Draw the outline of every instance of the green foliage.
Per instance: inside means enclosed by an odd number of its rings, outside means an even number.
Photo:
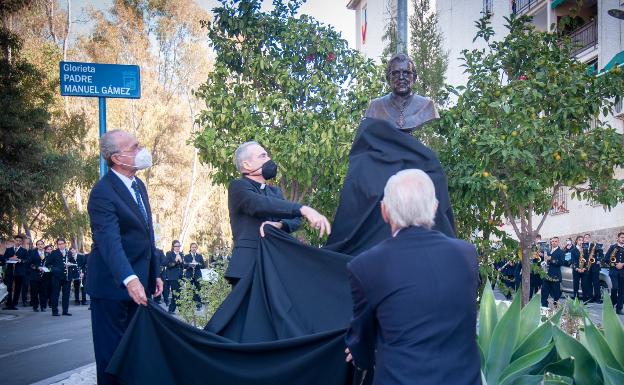
[[[477,39],[484,39],[488,48],[463,51],[465,71],[468,76],[466,85],[451,90],[457,97],[457,104],[441,114],[441,119],[435,123],[437,132],[444,140],[438,147],[440,158],[446,170],[460,237],[472,237],[478,233],[484,243],[484,255],[491,236],[502,237],[507,244],[506,234],[496,227],[509,217],[520,242],[523,264],[523,304],[528,301],[531,242],[548,215],[558,188],[568,186],[575,198],[592,200],[610,207],[624,200],[623,181],[614,178],[614,169],[624,164],[621,135],[603,119],[611,111],[614,97],[624,89],[624,75],[621,70],[614,70],[599,77],[587,75],[586,66],[572,57],[570,40],[557,35],[536,31],[525,17],[507,19],[508,35],[500,41],[492,42],[493,31],[487,15],[477,23]],[[534,214],[543,216],[541,221],[533,222]]]
[[[410,56],[414,62],[417,78],[414,85],[414,93],[429,97],[438,105],[442,105],[446,102],[448,95],[445,89],[445,75],[448,65],[448,53],[444,51],[443,44],[443,37],[438,25],[438,15],[436,11],[431,9],[431,5],[430,0],[414,0],[413,5],[414,12],[409,21],[411,32]]]
[[[54,90],[52,86],[40,80],[45,76],[34,65],[20,56],[21,40],[3,25],[0,29],[0,47],[2,52],[0,70],[0,152],[0,228],[0,235],[9,235],[12,231],[12,226],[26,223],[28,210],[37,205],[50,189],[58,188],[63,184],[62,176],[58,172],[71,158],[68,154],[56,152],[49,142],[54,136],[54,128],[50,126],[51,112]]]
[[[384,13],[385,19],[385,26],[384,33],[382,37],[382,42],[384,42],[385,46],[382,52],[382,61],[386,62],[388,60],[395,54],[397,53],[398,47],[398,32],[396,19],[394,15],[395,15],[396,10],[393,10],[390,0],[386,4],[386,8]]]
[[[491,311],[497,307],[488,281],[481,300],[478,342],[482,357],[482,372],[489,385],[540,384],[573,384],[583,385],[620,384],[624,378],[622,364],[616,357],[621,356],[621,341],[615,340],[611,337],[623,335],[624,328],[617,317],[607,295],[603,310],[604,331],[599,330],[589,318],[586,311],[577,303],[569,302],[550,318],[540,321],[539,294],[534,296],[529,304],[520,310],[520,296],[517,294],[509,308],[501,307],[501,314],[495,317]],[[582,316],[585,327],[578,334],[580,341],[566,333],[564,324],[570,322],[569,317]]]
[[[333,28],[321,24],[307,15],[295,16],[301,1],[274,0],[274,11],[260,13],[261,0],[220,0],[221,6],[214,9],[214,20],[204,23],[216,55],[214,67],[207,80],[198,90],[197,95],[205,101],[207,107],[200,113],[199,122],[203,130],[195,137],[194,144],[199,149],[201,159],[215,168],[214,180],[224,185],[239,175],[232,162],[234,150],[244,141],[255,140],[264,145],[279,166],[278,182],[288,199],[308,204],[330,216],[336,209],[341,184],[347,169],[348,154],[356,128],[370,100],[378,95],[382,88],[380,72],[372,61],[364,59],[355,51],[348,48],[347,44]]]

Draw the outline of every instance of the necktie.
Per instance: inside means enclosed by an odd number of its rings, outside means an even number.
[[[147,224],[148,222],[148,218],[147,213],[142,201],[140,192],[135,179],[132,183],[132,187],[135,193],[135,197],[140,211],[144,218]]]

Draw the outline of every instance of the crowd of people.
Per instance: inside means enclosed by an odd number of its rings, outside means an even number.
[[[3,310],[17,310],[21,300],[21,307],[31,307],[36,312],[46,312],[50,307],[53,316],[59,316],[59,298],[61,298],[62,315],[69,316],[70,290],[74,292],[74,304],[78,306],[88,304],[83,282],[86,276],[88,255],[72,246],[67,248],[68,244],[64,238],[58,238],[55,243],[56,247],[50,244],[46,244],[44,240],[38,240],[33,248],[29,238],[18,233],[13,240],[13,244],[7,247],[0,260],[4,272],[3,276],[8,292]]]
[[[605,252],[603,244],[593,241],[590,233],[579,235],[574,240],[569,237],[564,245],[560,245],[559,236],[550,238],[549,243],[543,242],[538,234],[533,245],[532,268],[530,279],[530,297],[541,290],[541,306],[548,306],[548,298],[551,297],[556,305],[561,297],[562,267],[569,267],[572,272],[572,299],[577,298],[586,303],[602,303],[602,291],[600,279],[601,268],[608,268],[608,274],[612,285],[610,295],[612,303],[618,314],[623,314],[624,296],[624,232],[619,232],[615,243],[611,244]],[[502,283],[507,287],[507,296],[510,297],[512,291],[518,290],[521,284],[521,263],[515,259],[497,262],[494,266],[500,274]]]

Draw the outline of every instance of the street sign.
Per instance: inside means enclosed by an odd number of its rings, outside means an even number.
[[[140,80],[140,67],[136,65],[103,64],[97,63],[69,62],[61,61],[59,65],[60,69],[60,87],[62,96],[98,97],[99,103],[99,129],[100,137],[106,133],[106,98],[126,98],[137,99],[141,97]],[[105,161],[100,155],[100,179],[106,174],[108,168]]]
[[[60,61],[60,78],[61,96],[68,96],[101,97],[108,98],[132,98],[136,99],[141,97],[140,81],[140,68],[136,65],[125,65],[93,63],[71,62]]]

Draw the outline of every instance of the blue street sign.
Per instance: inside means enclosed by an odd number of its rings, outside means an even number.
[[[116,98],[141,98],[140,80],[140,68],[136,65],[125,65],[92,63],[72,62],[66,62],[60,61],[60,84],[62,96],[78,96],[93,97]]]

